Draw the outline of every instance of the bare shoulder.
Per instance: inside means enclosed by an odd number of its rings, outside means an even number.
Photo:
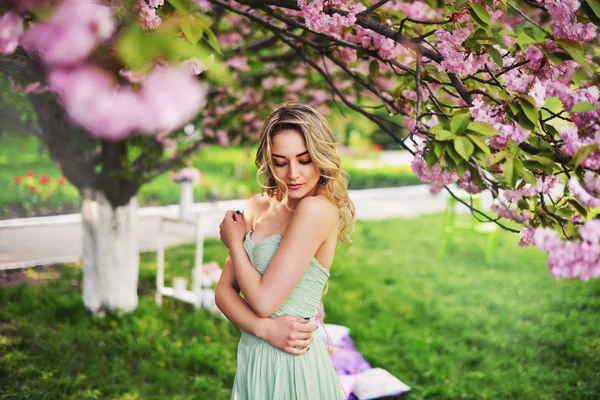
[[[323,196],[318,195],[304,198],[298,204],[295,211],[298,218],[305,218],[311,220],[318,220],[321,224],[332,227],[337,226],[338,218],[338,210],[334,203],[330,200]]]

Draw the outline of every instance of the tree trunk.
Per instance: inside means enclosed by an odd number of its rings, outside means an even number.
[[[87,188],[82,191],[83,247],[83,298],[84,306],[93,313],[103,315],[106,310],[121,310],[127,312],[134,310],[138,303],[137,289],[139,264],[137,198],[133,196],[127,204],[113,208],[102,192]]]

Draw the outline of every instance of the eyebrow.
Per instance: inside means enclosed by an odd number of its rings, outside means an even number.
[[[300,157],[309,153],[308,150],[304,152],[296,155],[296,157]],[[273,152],[272,156],[275,157],[282,158],[286,158],[286,157],[281,155],[275,154]]]

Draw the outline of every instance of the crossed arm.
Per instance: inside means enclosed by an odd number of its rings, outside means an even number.
[[[268,266],[264,275],[260,274],[253,266],[247,256],[243,247],[243,241],[238,238],[230,241],[228,245],[232,262],[233,274],[242,291],[247,302],[258,317],[268,317],[278,310],[306,271],[315,253],[330,233],[337,225],[337,211],[334,205],[324,199],[316,197],[308,197],[299,202],[283,235],[282,241]],[[226,215],[221,228],[229,233],[233,229],[240,231],[241,226],[235,227],[234,222],[230,215]]]

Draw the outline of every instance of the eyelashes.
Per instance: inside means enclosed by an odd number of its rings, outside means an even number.
[[[309,159],[305,161],[300,161],[299,160],[300,164],[305,165],[310,164],[312,161],[312,159]],[[273,165],[277,167],[282,167],[286,165],[288,164],[286,163],[275,163],[274,161]]]

